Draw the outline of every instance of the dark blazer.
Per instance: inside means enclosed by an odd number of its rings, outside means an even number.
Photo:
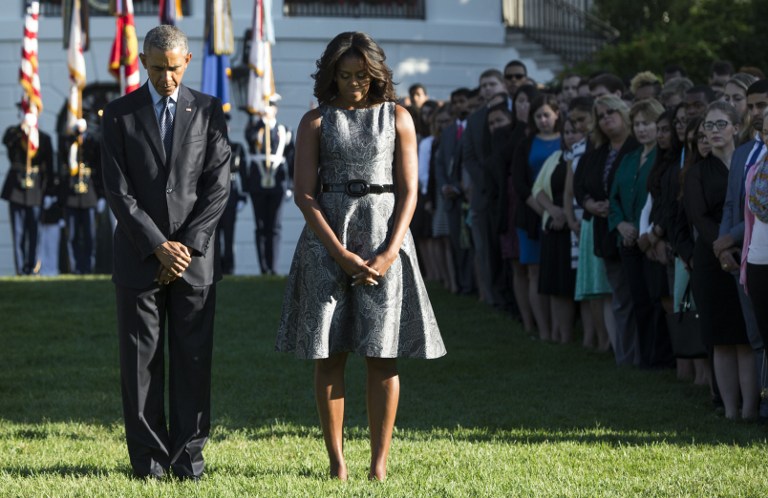
[[[141,289],[151,286],[159,268],[159,261],[154,255],[155,248],[167,240],[179,241],[192,250],[192,261],[182,277],[189,285],[207,286],[222,278],[218,258],[214,257],[214,245],[211,241],[220,217],[226,205],[230,184],[230,151],[225,120],[220,100],[180,85],[174,121],[172,156],[166,159],[157,120],[147,85],[110,103],[104,112],[101,154],[106,198],[118,222],[114,237],[114,267],[113,280],[116,284],[130,288]]]
[[[462,188],[461,183],[461,170],[459,166],[461,162],[461,156],[460,141],[456,137],[458,127],[455,122],[444,128],[441,134],[438,147],[435,153],[435,175],[437,195],[442,195],[442,187],[445,185],[450,185],[461,192]],[[461,195],[455,199],[449,199],[445,198],[446,211],[451,211],[460,207],[461,203]]]
[[[26,159],[27,155],[26,136],[19,125],[6,128],[3,139],[3,144],[7,147],[10,166],[0,196],[3,199],[22,206],[34,207],[42,205],[43,196],[53,176],[53,150],[50,136],[39,130],[39,144],[37,153],[31,161],[31,166],[38,169],[31,176],[34,182],[32,188],[24,188],[23,183],[26,176]]]
[[[728,184],[721,222],[719,229],[719,237],[729,233],[737,245],[741,245],[744,235],[744,212],[745,194],[744,183],[746,178],[745,169],[751,152],[753,148],[758,142],[754,138],[739,147],[735,150],[731,159],[731,165],[728,178]]]
[[[487,116],[488,110],[485,106],[470,115],[467,119],[467,124],[461,139],[462,145],[462,166],[469,176],[472,184],[471,189],[470,208],[474,211],[482,211],[488,208],[487,189],[487,184],[490,180],[487,172],[483,168],[483,163],[490,151],[490,135],[487,124]]]
[[[602,201],[608,199],[615,174],[624,156],[638,147],[639,143],[630,135],[621,147],[608,175],[607,182],[603,183],[603,172],[609,152],[610,144],[606,142],[600,146],[586,152],[581,158],[574,175],[574,197],[578,204],[583,207],[587,199],[592,199],[596,201]],[[617,258],[618,254],[616,234],[609,232],[607,219],[597,217],[593,224],[594,249],[595,255],[600,257]],[[584,214],[584,219],[589,220],[593,218],[592,214],[585,209]]]

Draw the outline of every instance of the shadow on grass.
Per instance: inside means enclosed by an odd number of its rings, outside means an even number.
[[[399,438],[452,440],[478,442],[532,443],[566,441],[611,445],[680,444],[727,444],[746,445],[765,440],[765,432],[753,425],[731,423],[712,413],[707,390],[676,381],[672,372],[646,372],[616,367],[609,356],[586,352],[575,346],[557,346],[530,340],[508,316],[491,311],[470,298],[453,296],[437,288],[429,289],[448,351],[447,357],[431,361],[402,360],[400,366],[402,391],[397,424]],[[0,373],[3,420],[24,423],[80,421],[110,426],[120,419],[121,410],[113,286],[107,277],[52,279],[0,279],[0,303],[6,364]],[[312,363],[272,352],[285,282],[279,278],[228,277],[219,286],[214,358],[212,410],[215,440],[244,432],[252,439],[283,437],[320,437],[312,388]],[[364,387],[365,372],[362,359],[350,357],[347,372],[347,420],[349,438],[367,438]],[[48,433],[25,428],[24,438],[45,438]]]
[[[120,474],[129,477],[133,476],[132,471],[129,467],[120,466],[116,471],[109,472],[105,472],[103,467],[95,466],[58,465],[52,466],[36,466],[32,467],[20,466],[12,466],[0,467],[0,473],[13,477],[22,477],[27,478],[31,477],[44,476],[72,477],[76,478],[95,477],[106,477],[107,475]]]

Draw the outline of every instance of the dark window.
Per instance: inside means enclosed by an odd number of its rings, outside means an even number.
[[[159,4],[160,0],[133,0],[134,16],[159,16]],[[40,13],[41,17],[60,17],[62,14],[62,0],[40,0]],[[89,5],[89,12],[91,16],[110,16],[109,9],[110,0],[87,0]],[[190,15],[189,0],[182,0],[182,10],[184,15]],[[26,2],[22,1],[22,12],[24,12]]]
[[[284,15],[290,17],[348,17],[425,19],[425,0],[284,0],[283,11]]]

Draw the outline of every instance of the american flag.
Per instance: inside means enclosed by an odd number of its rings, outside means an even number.
[[[86,66],[83,52],[85,40],[84,39],[85,35],[83,31],[83,12],[81,2],[82,0],[74,0],[72,6],[72,13],[69,28],[69,40],[67,52],[67,62],[69,71],[70,85],[70,92],[68,101],[67,124],[68,130],[72,130],[77,123],[78,119],[82,118],[82,91],[86,84]]]
[[[31,158],[36,154],[39,144],[38,117],[43,109],[40,87],[40,81],[38,71],[38,42],[37,38],[39,10],[39,1],[33,0],[28,4],[26,12],[20,71],[20,83],[24,91],[21,100],[21,106],[24,116],[22,124],[28,137],[28,154]]]
[[[129,93],[139,88],[140,84],[140,76],[138,66],[138,41],[135,28],[133,12],[133,0],[116,0],[114,13],[117,17],[116,22],[116,33],[111,52],[109,66],[109,70],[120,83],[123,95]],[[120,66],[124,68],[124,78],[121,78]]]
[[[264,114],[269,101],[275,94],[274,78],[272,67],[271,46],[275,43],[272,19],[272,0],[255,0],[253,17],[252,36],[249,58],[249,64],[251,71],[249,76],[248,99],[248,109],[250,113]]]

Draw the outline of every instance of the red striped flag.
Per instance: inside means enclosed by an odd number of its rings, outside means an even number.
[[[135,28],[133,12],[133,0],[117,0],[115,5],[116,25],[116,33],[111,52],[109,65],[109,69],[113,76],[120,81],[122,93],[127,94],[139,88],[140,84],[140,76],[138,66],[138,41]],[[120,67],[123,67],[123,77],[121,78]]]
[[[28,153],[31,158],[35,155],[39,146],[38,116],[43,111],[40,88],[40,82],[38,70],[38,40],[37,36],[38,28],[39,4],[38,0],[32,0],[27,7],[25,21],[20,72],[20,83],[24,91],[21,101],[21,107],[24,114],[22,126],[28,137]]]

